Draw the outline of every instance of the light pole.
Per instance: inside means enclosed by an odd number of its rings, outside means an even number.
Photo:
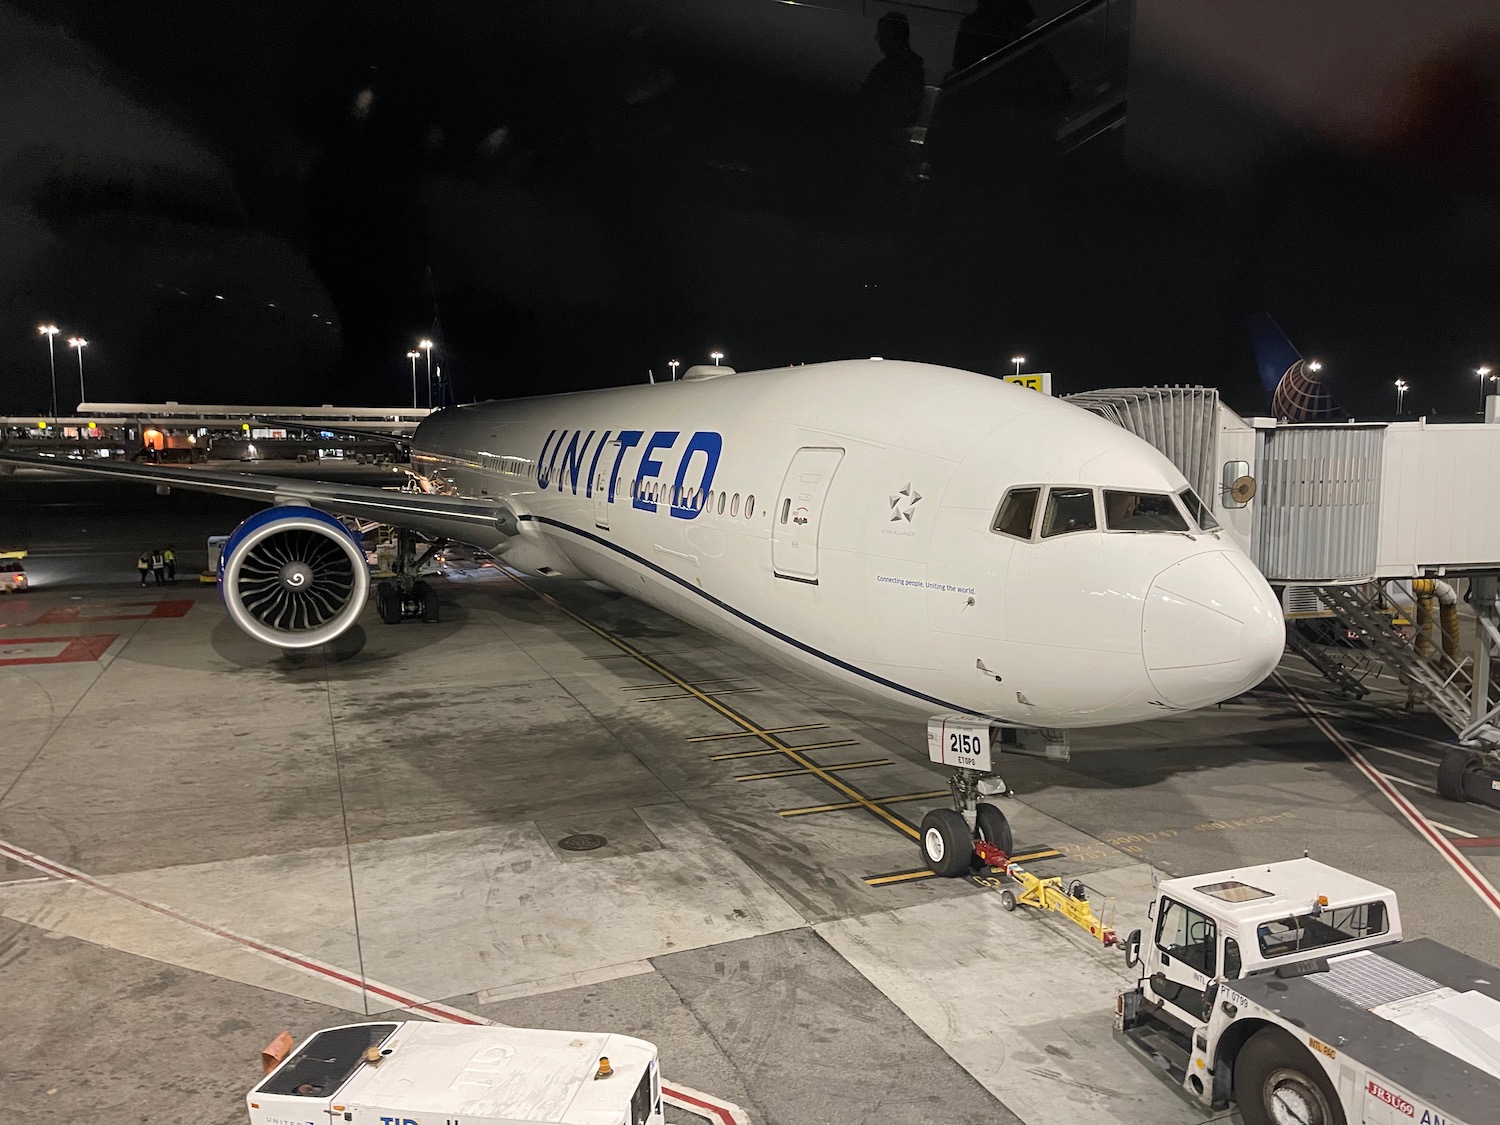
[[[1409,386],[1405,380],[1397,378],[1394,383],[1397,393],[1397,413],[1398,419],[1402,414],[1402,410],[1404,399],[1404,395]]]
[[[424,338],[418,342],[418,347],[426,351],[427,368],[428,409],[432,410],[432,361],[431,352],[434,345],[430,339]]]
[[[672,381],[675,381],[677,376],[677,369],[680,364],[680,360],[674,359],[667,362],[672,371]]]
[[[1320,371],[1322,367],[1321,361],[1313,360],[1307,364],[1307,369],[1314,373],[1316,373]]]
[[[407,357],[411,362],[412,376],[413,409],[416,409],[418,405],[417,394],[416,371],[416,360],[420,357],[421,353],[415,349],[406,352]]]
[[[1025,357],[1019,356],[1013,356],[1010,361],[1015,365],[1015,375],[1019,377],[1021,365],[1025,362]]]
[[[714,351],[709,353],[714,362],[715,366],[718,366],[724,357],[724,353],[718,351]]]
[[[69,346],[77,350],[79,367],[80,383],[80,406],[87,400],[84,388],[83,355],[83,350],[87,345],[87,340],[81,337],[71,337],[68,341]]]
[[[39,333],[47,337],[49,348],[49,365],[51,373],[52,392],[51,399],[51,413],[55,421],[57,414],[57,401],[55,367],[55,359],[53,345],[53,339],[59,330],[56,325],[42,325],[38,327]]]
[[[1475,369],[1480,381],[1480,413],[1482,417],[1485,409],[1485,400],[1487,396],[1486,385],[1486,380],[1490,376],[1491,368],[1487,365],[1483,365]]]

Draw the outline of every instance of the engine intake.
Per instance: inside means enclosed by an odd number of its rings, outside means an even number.
[[[353,625],[362,611],[368,595],[369,572],[361,546],[338,520],[322,511],[304,506],[277,506],[260,512],[243,522],[225,543],[219,564],[220,594],[235,624],[256,639],[287,649],[312,648],[335,639]]]

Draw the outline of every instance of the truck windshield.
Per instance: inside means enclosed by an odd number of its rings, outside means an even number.
[[[1317,914],[1308,913],[1261,924],[1256,930],[1262,955],[1269,958],[1304,952],[1342,943],[1385,934],[1390,929],[1385,904],[1379,901],[1341,908],[1326,909]]]
[[[357,1069],[366,1050],[383,1042],[398,1028],[396,1023],[373,1023],[351,1027],[336,1028],[320,1031],[283,1065],[258,1087],[256,1091],[268,1094],[325,1098],[333,1095]]]

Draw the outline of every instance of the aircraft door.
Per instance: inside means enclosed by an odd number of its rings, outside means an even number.
[[[773,527],[773,568],[777,577],[816,584],[818,580],[818,538],[824,503],[834,474],[844,454],[844,449],[807,447],[797,450],[788,469],[772,515]]]
[[[609,504],[610,474],[618,461],[622,443],[616,441],[609,444],[603,455],[599,457],[592,489],[593,493],[594,521],[597,528],[608,530],[610,526],[609,521]]]

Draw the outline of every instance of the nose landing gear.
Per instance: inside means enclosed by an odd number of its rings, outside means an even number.
[[[939,877],[959,877],[988,862],[998,852],[1008,857],[1013,852],[1013,833],[1007,818],[995,801],[1010,792],[1004,781],[992,772],[992,757],[1003,747],[1014,752],[1066,761],[1069,755],[1065,732],[1006,728],[983,719],[962,715],[939,715],[928,720],[929,760],[955,769],[948,781],[953,807],[930,810],[921,822],[918,838],[924,864]]]

